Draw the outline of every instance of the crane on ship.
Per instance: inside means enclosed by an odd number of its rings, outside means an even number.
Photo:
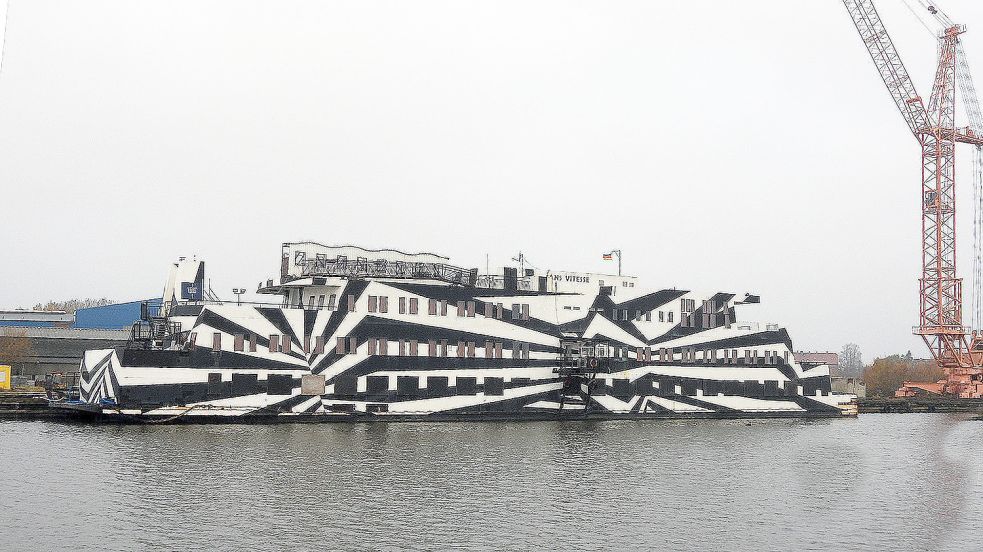
[[[962,280],[956,271],[956,248],[955,155],[957,142],[974,146],[974,211],[973,324],[978,329],[981,322],[981,264],[983,243],[983,121],[963,43],[966,26],[954,23],[936,3],[916,0],[941,29],[937,34],[937,69],[927,105],[916,89],[874,5],[873,0],[842,0],[882,80],[920,148],[922,168],[920,194],[922,233],[922,272],[919,282],[919,321],[912,331],[921,337],[946,376],[943,381],[930,383],[907,382],[898,393],[907,394],[918,388],[963,398],[983,397],[983,334],[963,326]],[[958,127],[955,122],[957,86],[969,126]],[[908,0],[904,0],[909,9],[915,12]]]

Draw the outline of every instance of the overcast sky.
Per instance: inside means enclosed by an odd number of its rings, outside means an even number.
[[[760,293],[759,319],[787,325],[798,349],[838,351],[849,340],[859,343],[867,359],[894,352],[928,353],[910,332],[917,319],[917,279],[920,269],[919,150],[885,90],[840,0],[702,1],[282,1],[204,0],[163,2],[10,0],[0,89],[0,307],[20,307],[51,299],[106,296],[124,301],[159,295],[169,262],[184,254],[205,258],[213,288],[222,296],[277,274],[280,242],[304,240],[439,252],[466,266],[501,265],[521,249],[537,268],[611,272],[600,253],[616,247],[624,250],[624,269],[652,286]],[[899,0],[880,0],[877,5],[923,96],[928,97],[934,69],[935,41]],[[960,149],[960,260],[970,306],[972,226],[971,151]],[[969,26],[966,42],[978,78],[983,77],[983,2],[948,0],[942,4],[952,18]]]

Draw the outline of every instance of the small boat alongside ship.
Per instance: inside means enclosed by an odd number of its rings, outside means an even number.
[[[159,308],[147,305],[125,348],[86,351],[81,361],[78,400],[52,403],[81,417],[121,421],[330,421],[795,417],[837,417],[857,414],[853,396],[831,393],[828,366],[801,364],[794,357],[791,339],[784,328],[744,321],[744,314],[760,301],[755,295],[644,288],[636,277],[507,267],[492,275],[456,266],[440,255],[299,242],[282,244],[279,277],[260,284],[258,293],[273,298],[267,304],[220,301],[206,290],[203,261],[185,258],[173,265]]]

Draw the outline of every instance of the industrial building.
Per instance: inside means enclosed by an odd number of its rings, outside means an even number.
[[[75,313],[23,310],[10,310],[0,311],[0,340],[7,341],[8,347],[0,347],[0,365],[11,365],[13,376],[34,377],[54,373],[69,373],[77,370],[83,351],[90,349],[114,348],[125,345],[129,337],[130,327],[141,318],[141,305],[145,302],[158,306],[161,300],[157,298],[145,300],[79,309]],[[2,358],[5,351],[21,351],[20,358]]]

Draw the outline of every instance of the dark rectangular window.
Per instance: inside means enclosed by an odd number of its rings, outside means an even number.
[[[491,341],[486,341],[484,345],[484,354],[485,358],[494,358],[494,347]]]
[[[659,322],[663,322],[665,321],[664,312],[662,311],[658,311],[658,320]]]
[[[530,347],[528,343],[523,343],[522,346],[522,354],[524,359],[529,359],[530,357]]]
[[[412,297],[409,300],[409,314],[414,315],[418,314],[418,298]]]
[[[406,297],[399,297],[398,304],[398,310],[399,314],[405,314],[406,312]]]
[[[492,318],[493,317],[494,305],[491,303],[484,303],[484,317],[488,318]]]
[[[221,333],[215,332],[213,335],[213,340],[212,349],[216,351],[221,350],[222,342]]]
[[[257,350],[257,335],[255,334],[250,334],[249,337],[249,352],[256,352]]]
[[[475,316],[475,312],[476,306],[474,301],[468,301],[466,304],[466,316],[470,317],[474,317]]]
[[[314,308],[314,304],[315,298],[314,294],[309,296],[308,305],[308,310],[313,310]]]
[[[521,358],[521,344],[518,342],[512,342],[512,358],[516,359]]]
[[[367,376],[366,381],[367,382],[366,389],[368,394],[375,394],[377,395],[387,393],[389,390],[389,376]]]
[[[462,317],[464,317],[466,313],[465,301],[457,301],[457,316]]]
[[[448,340],[444,339],[440,341],[440,356],[443,357],[447,357],[448,355]]]
[[[379,313],[388,313],[388,296],[379,296]]]
[[[376,355],[377,338],[368,338],[366,344],[367,342],[367,355]]]
[[[355,296],[351,294],[347,295],[347,303],[348,311],[351,312],[355,312],[356,301],[355,300]]]
[[[460,395],[474,395],[477,391],[477,381],[475,377],[457,377],[455,385],[457,394]]]
[[[234,334],[234,350],[238,352],[243,352],[244,350],[245,339],[243,334]]]
[[[437,357],[437,344],[436,340],[428,340],[428,356],[433,357]]]
[[[279,336],[276,334],[271,334],[269,337],[269,352],[279,352]]]
[[[504,382],[502,377],[484,377],[484,389],[485,395],[498,396],[504,395]]]
[[[438,304],[436,300],[432,299],[428,299],[428,314],[431,315],[436,315],[437,313]]]
[[[303,351],[305,354],[310,353],[311,345],[311,336],[304,335],[303,346]]]
[[[398,355],[401,356],[405,356],[406,354],[406,341],[405,339],[402,339],[398,340]]]
[[[281,347],[281,351],[285,353],[291,353],[292,339],[288,336],[283,336]]]
[[[367,302],[367,310],[369,313],[373,313],[377,312],[377,301],[378,303],[377,297],[373,295],[369,295]]]
[[[269,374],[267,377],[267,395],[288,395],[292,394],[293,386],[293,379],[291,375],[287,374]]]
[[[356,354],[357,350],[357,338],[355,337],[349,337],[349,354]]]
[[[314,355],[320,355],[324,353],[324,343],[325,339],[324,336],[316,336],[315,341]]]
[[[412,356],[418,356],[418,340],[414,339],[409,341],[409,355]]]
[[[378,343],[378,354],[382,356],[388,355],[388,339],[380,339]]]
[[[448,304],[447,300],[441,300],[440,303],[440,312],[441,316],[447,316]]]
[[[345,354],[346,350],[346,338],[340,336],[337,338],[336,349],[336,354]]]
[[[335,310],[337,306],[336,300],[337,298],[336,294],[330,294],[328,301],[328,309],[331,310]]]
[[[521,315],[521,306],[518,304],[512,304],[511,311],[511,320],[519,320]]]
[[[431,396],[443,396],[447,394],[448,386],[448,377],[444,376],[429,376],[426,381],[427,389],[427,394]]]
[[[457,343],[456,352],[458,357],[460,358],[464,358],[465,356],[466,351],[465,349],[465,345],[463,341],[458,341]]]
[[[344,395],[348,396],[357,394],[357,378],[349,376],[343,376],[335,380],[334,389],[334,395]]]
[[[652,311],[647,311],[645,314],[645,321],[651,321],[652,319]]]
[[[233,396],[238,396],[255,394],[260,392],[257,374],[233,373],[231,382],[232,392]]]
[[[502,351],[503,345],[500,341],[495,344],[495,357],[498,358],[502,358]]]
[[[475,357],[475,343],[473,342],[468,342],[467,345],[467,355],[470,359]]]
[[[397,376],[397,394],[400,395],[410,397],[415,397],[420,394],[419,383],[419,378],[416,376]]]
[[[217,398],[223,396],[224,388],[222,382],[222,373],[209,373],[207,381],[207,389],[206,393],[208,398]]]
[[[325,299],[325,295],[321,294],[318,299],[318,305],[317,305],[319,309],[324,307]]]

